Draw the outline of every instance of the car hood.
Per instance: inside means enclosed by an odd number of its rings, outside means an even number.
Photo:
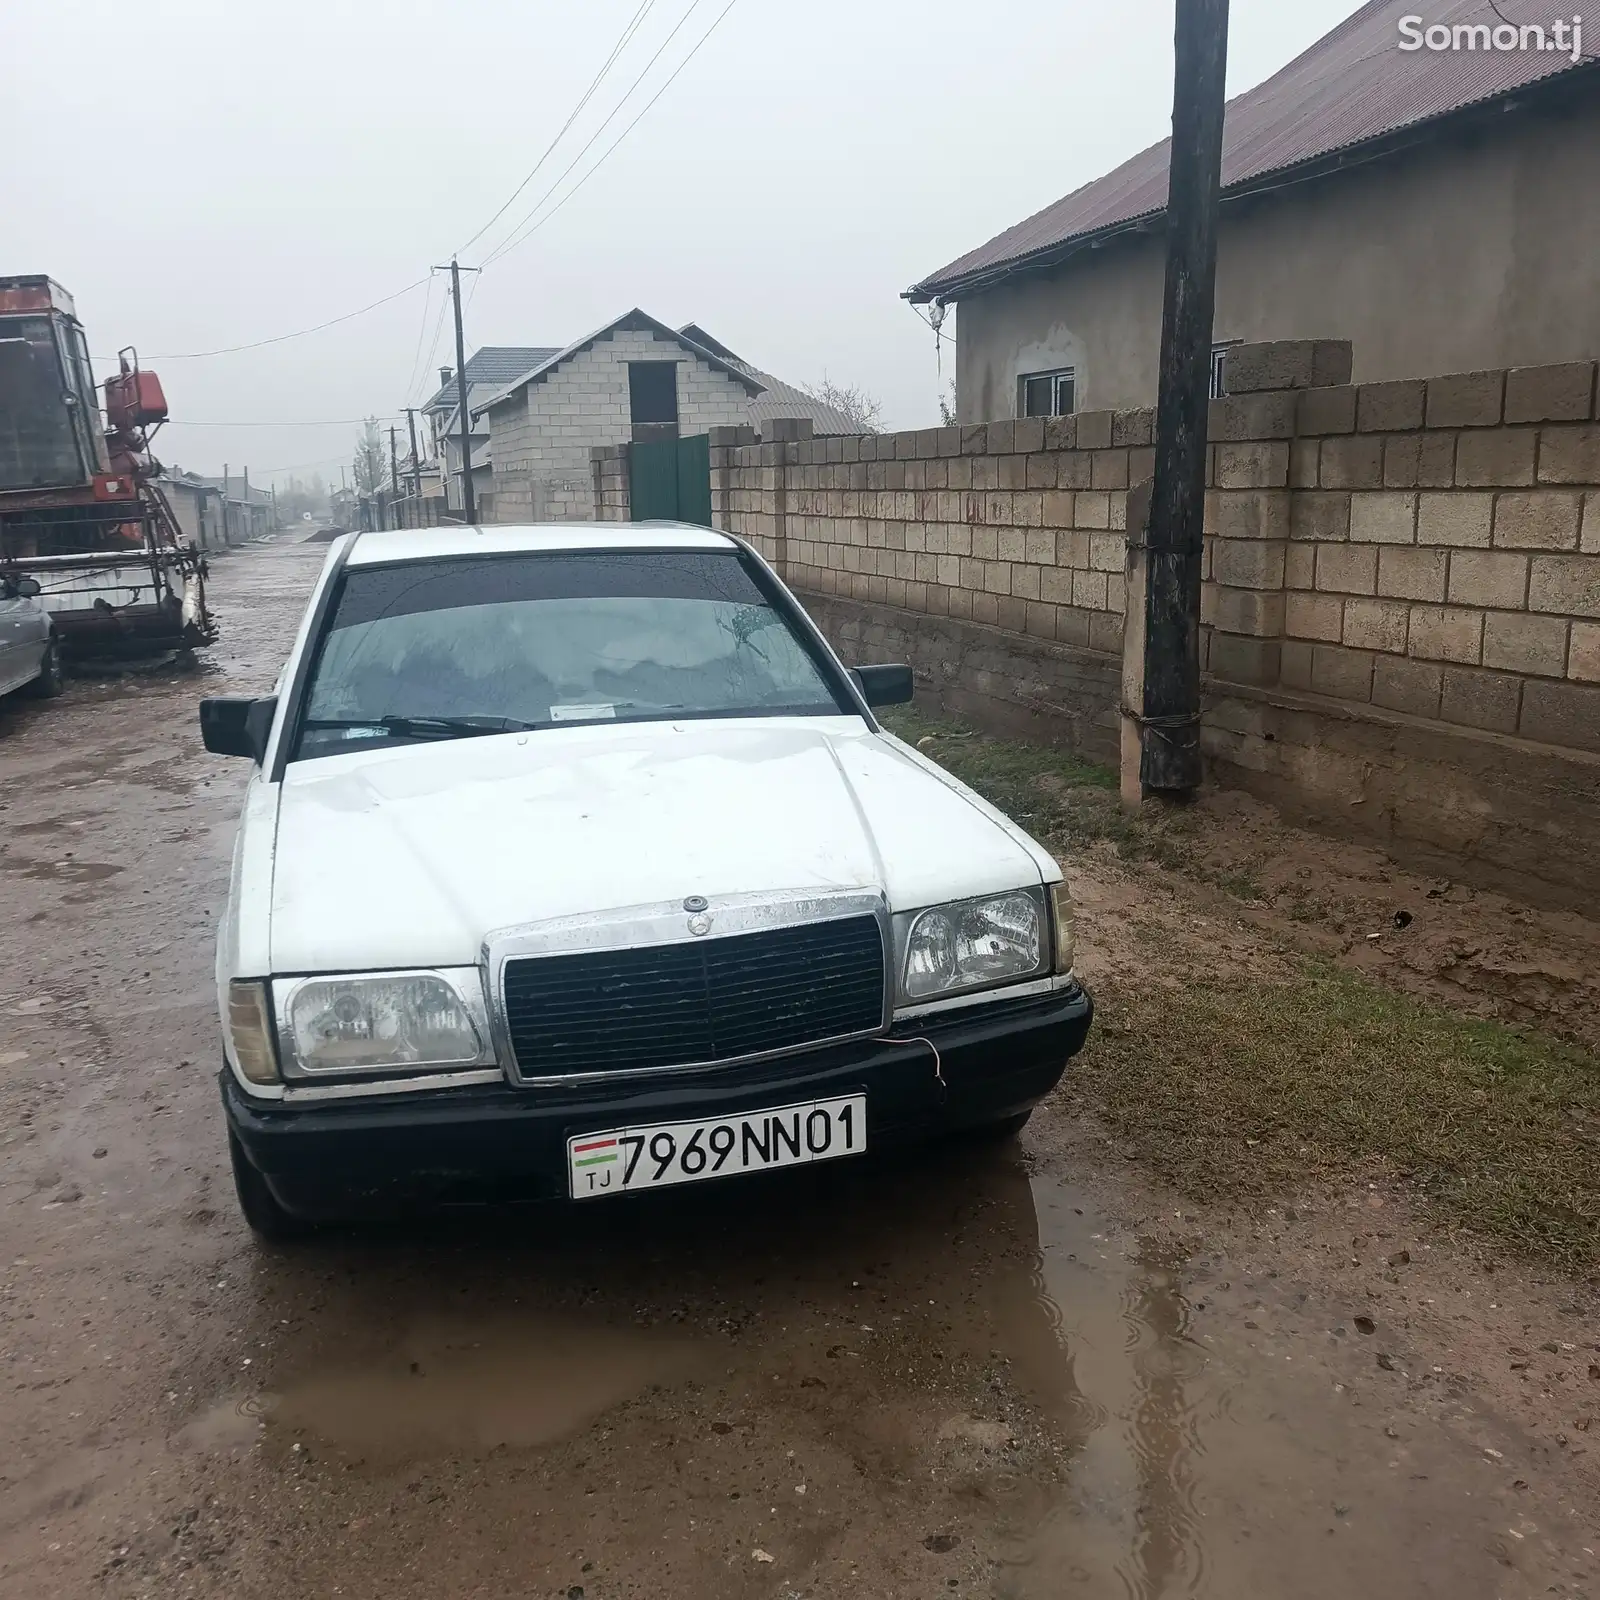
[[[270,932],[272,969],[281,973],[475,963],[487,932],[555,918],[705,897],[797,890],[878,889],[895,910],[1041,882],[1050,860],[1015,827],[906,747],[851,717],[584,726],[356,752],[290,765],[279,795]]]

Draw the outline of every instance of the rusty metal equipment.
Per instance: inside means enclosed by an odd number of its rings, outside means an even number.
[[[206,561],[197,546],[186,540],[157,480],[160,465],[150,453],[150,440],[168,414],[157,374],[141,368],[134,349],[121,351],[118,372],[106,381],[104,424],[84,334],[69,293],[46,276],[0,277],[0,571],[37,578],[64,649],[70,654],[132,653],[205,646],[217,636],[205,602]]]

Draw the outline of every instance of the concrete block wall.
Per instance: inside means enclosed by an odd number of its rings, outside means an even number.
[[[1600,419],[1594,361],[1352,386],[1350,345],[1318,341],[1242,347],[1230,356],[1230,394],[1211,408],[1200,644],[1208,692],[1203,738],[1213,774],[1315,818],[1419,855],[1447,857],[1485,881],[1541,879],[1555,899],[1600,892],[1600,861],[1590,862],[1600,826]],[[1021,721],[1103,754],[1122,643],[1130,491],[1153,472],[1152,412],[1134,410],[860,437],[784,437],[754,446],[727,428],[711,437],[714,520],[751,540],[849,646],[899,638],[925,692],[1013,727]],[[608,475],[595,491],[607,515],[626,517],[626,476]]]

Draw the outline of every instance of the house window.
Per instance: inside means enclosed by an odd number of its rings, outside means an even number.
[[[679,424],[677,389],[677,363],[673,361],[628,362],[630,409],[633,441],[677,437]]]
[[[1239,344],[1239,339],[1213,344],[1211,355],[1210,398],[1215,399],[1223,396],[1227,393],[1226,384],[1225,359],[1229,351]]]
[[[1022,375],[1019,379],[1019,414],[1025,417],[1070,415],[1075,409],[1075,368],[1065,368],[1041,373]]]

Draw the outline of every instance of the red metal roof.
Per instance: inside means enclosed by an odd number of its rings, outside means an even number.
[[[1399,19],[1418,14],[1417,0],[1368,0],[1360,9],[1272,77],[1228,103],[1222,162],[1223,193],[1270,175],[1437,118],[1575,68],[1569,51],[1400,50]],[[1165,210],[1170,138],[1139,154],[921,281],[906,296],[918,300],[951,296],[971,280],[1104,230]],[[1500,0],[1498,13],[1486,0],[1437,0],[1421,13],[1424,26],[1542,24],[1547,30],[1557,14],[1552,0]],[[1594,41],[1585,36],[1585,65],[1595,62]]]

